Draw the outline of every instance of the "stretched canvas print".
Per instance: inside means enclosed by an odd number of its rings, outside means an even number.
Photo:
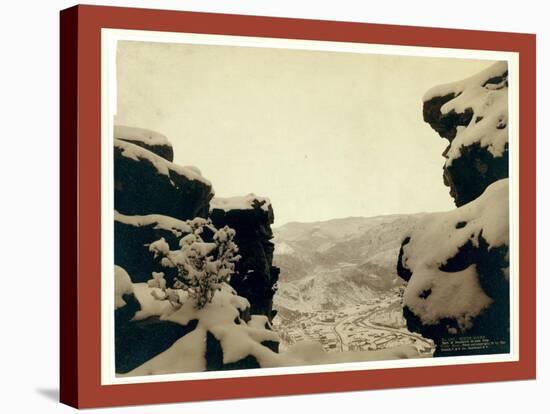
[[[534,378],[534,116],[534,37],[527,35],[130,9],[81,6],[62,12],[62,167],[67,171],[62,186],[68,200],[61,205],[75,219],[62,230],[62,242],[80,241],[65,252],[62,280],[62,401],[77,406],[115,405],[528,378]]]

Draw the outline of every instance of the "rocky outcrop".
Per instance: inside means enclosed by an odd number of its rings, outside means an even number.
[[[114,164],[115,210],[126,215],[138,215],[157,214],[164,215],[184,220],[199,216],[204,217],[208,214],[208,204],[213,195],[211,183],[203,177],[195,167],[182,167],[172,163],[148,150],[138,145],[121,140],[114,139]]]
[[[444,182],[449,188],[456,205],[461,206],[477,198],[488,185],[500,179],[508,177],[508,71],[506,62],[498,62],[481,73],[462,81],[433,88],[424,96],[423,113],[424,120],[442,137],[448,140],[449,144],[443,154],[446,160],[443,169]]]
[[[174,154],[172,145],[165,136],[150,130],[125,126],[115,126],[114,131],[114,138],[120,140],[132,143],[150,151],[160,156],[170,162],[173,162]]]
[[[272,234],[270,225],[273,221],[273,211],[269,201],[250,195],[245,205],[220,207],[220,200],[216,199],[212,204],[211,219],[215,227],[220,228],[226,225],[236,230],[235,241],[239,247],[239,254],[241,258],[236,264],[235,274],[231,277],[231,284],[241,296],[245,297],[250,301],[252,313],[273,317],[272,299],[275,292],[274,287],[278,279],[279,269],[272,265],[274,246],[271,240]],[[170,250],[179,250],[179,240],[190,231],[189,225],[184,221],[161,215],[131,216],[115,212],[115,264],[128,269],[134,283],[147,282],[151,277],[152,272],[163,272],[170,287],[176,275],[176,268],[161,265],[161,257],[155,255],[149,249],[149,245],[163,237]],[[209,240],[209,234],[203,234],[204,240]]]
[[[408,282],[403,298],[404,312],[409,330],[420,333],[425,337],[433,339],[436,345],[435,356],[443,356],[508,352],[510,344],[509,337],[509,236],[507,203],[508,199],[508,179],[491,184],[479,198],[453,211],[430,214],[420,221],[409,237],[404,240],[400,251],[397,269],[399,276]],[[461,344],[459,348],[451,346],[457,342]],[[483,344],[474,341],[479,339]]]
[[[156,358],[163,360],[162,355],[182,339],[193,343],[193,337],[201,334],[197,319],[169,321],[163,317],[174,311],[169,301],[159,301],[150,296],[155,288],[147,285],[154,272],[162,272],[168,288],[172,287],[178,268],[161,263],[162,257],[150,249],[150,245],[160,240],[167,251],[179,251],[181,239],[193,231],[190,226],[201,217],[210,217],[217,227],[228,226],[236,230],[240,257],[232,283],[241,296],[234,291],[224,298],[239,315],[233,319],[225,321],[225,326],[243,335],[243,341],[254,341],[262,352],[277,353],[278,343],[268,321],[273,316],[272,299],[279,270],[272,266],[273,254],[272,234],[270,226],[273,221],[273,210],[268,200],[253,196],[235,199],[216,200],[209,209],[213,193],[212,187],[196,167],[182,167],[172,163],[173,151],[171,144],[163,136],[150,131],[125,127],[116,127],[114,135],[114,179],[115,195],[114,236],[115,284],[115,362],[117,374],[126,374]],[[190,366],[201,365],[204,360],[207,365],[199,369],[238,369],[259,367],[258,357],[247,355],[224,363],[227,353],[221,338],[225,331],[206,315],[202,324],[210,323],[212,332],[205,332],[205,339],[181,352],[175,352],[174,361],[182,357]],[[214,235],[211,225],[206,225],[201,235],[207,243]],[[204,355],[193,354],[206,345]],[[219,310],[221,315],[227,312],[228,305]],[[252,340],[247,335],[260,337]],[[236,206],[235,201],[245,202]],[[182,371],[190,369],[187,365]]]
[[[498,62],[481,73],[463,81],[434,88],[425,95],[423,111],[424,118],[440,136],[448,139],[449,145],[445,151],[444,180],[458,208],[448,212],[428,214],[418,222],[402,243],[398,257],[397,274],[408,283],[403,298],[403,313],[409,329],[435,341],[436,349],[434,356],[443,356],[506,353],[510,350],[509,254],[508,131],[508,108],[507,103],[508,75],[506,62]]]
[[[273,297],[280,269],[272,265],[273,259],[274,246],[271,240],[273,236],[271,225],[274,220],[273,210],[269,200],[251,194],[247,196],[223,199],[219,198],[213,199],[210,206],[210,217],[217,229],[226,225],[236,230],[235,242],[238,246],[241,259],[237,262],[235,272],[230,282],[240,296],[247,298],[251,305],[251,313],[266,315],[270,320],[274,317],[273,304]]]

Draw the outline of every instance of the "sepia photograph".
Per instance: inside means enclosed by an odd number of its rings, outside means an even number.
[[[307,43],[245,46],[208,42],[118,39],[115,43],[112,79],[108,86],[111,108],[107,125],[110,134],[108,188],[112,218],[110,269],[110,300],[101,307],[111,319],[108,349],[115,378],[122,379],[174,374],[273,369],[343,366],[407,360],[422,364],[462,357],[509,355],[514,345],[513,286],[517,282],[513,264],[513,189],[510,90],[514,87],[509,60],[470,54],[415,53],[410,50],[308,47]]]

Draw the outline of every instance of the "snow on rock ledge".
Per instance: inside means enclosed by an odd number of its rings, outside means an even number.
[[[145,227],[152,226],[153,229],[167,231],[171,233],[176,237],[180,237],[184,234],[192,231],[191,227],[185,221],[176,219],[175,218],[158,214],[153,214],[142,216],[129,216],[121,214],[115,210],[114,217],[115,221],[136,227]]]
[[[115,211],[114,217],[115,253],[115,264],[123,267],[129,272],[134,283],[149,281],[152,271],[163,271],[163,269],[150,252],[148,246],[156,240],[163,239],[167,242],[171,249],[177,249],[179,245],[179,240],[182,236],[191,232],[191,227],[184,221],[158,214],[143,215],[125,215]]]
[[[196,168],[179,166],[170,162],[150,151],[137,145],[116,138],[114,142],[115,188],[115,209],[125,215],[136,215],[159,214],[183,220],[207,215],[209,202],[213,195],[211,183],[201,175]]]
[[[489,184],[500,179],[508,176],[508,70],[506,62],[497,62],[478,74],[464,80],[432,88],[423,96],[423,119],[442,137],[448,139],[449,145],[443,154],[446,159],[444,166],[444,181],[447,186],[458,207],[478,197]]]
[[[191,167],[181,166],[169,162],[156,154],[136,144],[127,142],[123,140],[115,139],[114,144],[115,148],[120,150],[121,155],[126,158],[136,161],[144,161],[152,165],[156,169],[157,173],[165,176],[170,177],[175,173],[186,178],[188,181],[199,181],[206,185],[211,185],[210,181],[206,180],[200,173],[197,167],[189,166]]]
[[[252,193],[248,194],[248,195],[240,197],[232,197],[224,198],[216,197],[211,200],[210,205],[210,210],[218,209],[227,212],[233,210],[250,210],[258,208],[268,213],[272,209],[270,200],[266,197],[259,197]]]
[[[479,198],[455,210],[447,212],[430,214],[419,220],[412,232],[403,242],[397,266],[398,274],[408,282],[403,299],[404,313],[409,329],[434,340],[437,348],[436,355],[440,355],[442,339],[455,335],[483,335],[493,341],[502,342],[502,350],[509,348],[509,283],[508,279],[509,257],[508,179],[502,179],[489,186]]]
[[[132,143],[148,150],[171,162],[173,161],[173,148],[171,144],[165,136],[156,132],[145,129],[126,126],[118,125],[114,127],[114,138]]]

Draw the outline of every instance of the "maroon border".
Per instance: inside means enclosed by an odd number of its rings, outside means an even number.
[[[60,30],[60,195],[60,269],[61,273],[60,294],[60,372],[60,400],[74,406],[78,404],[78,368],[77,311],[78,307],[77,298],[77,225],[77,130],[78,109],[77,102],[77,68],[78,38],[77,34],[78,22],[78,9],[73,8],[64,12]]]
[[[534,379],[536,370],[535,317],[535,127],[535,35],[525,34],[326,21],[94,6],[76,6],[61,12],[61,326],[61,401],[74,407],[93,407],[329,392],[509,380]],[[519,52],[520,66],[520,283],[520,361],[513,362],[320,373],[138,384],[101,386],[100,279],[101,230],[100,143],[100,28],[111,28],[319,40]]]

